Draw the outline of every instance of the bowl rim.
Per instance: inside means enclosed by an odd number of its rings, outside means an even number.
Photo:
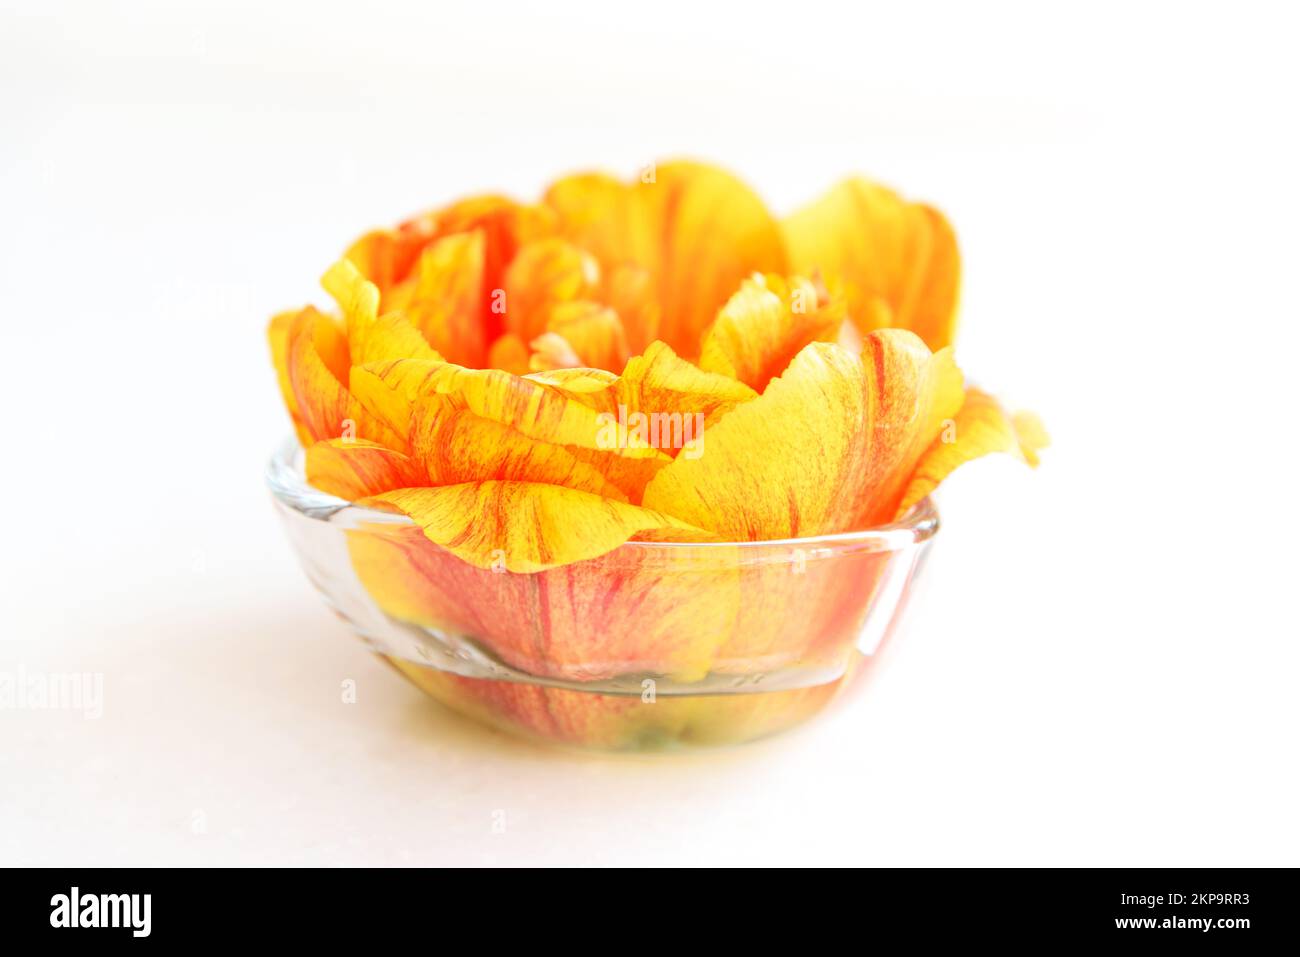
[[[847,546],[872,551],[891,551],[922,543],[933,537],[940,528],[939,514],[928,495],[915,504],[904,516],[893,522],[860,530],[815,536],[747,541],[716,542],[627,541],[618,548],[672,551],[682,550],[790,548],[811,549]],[[265,478],[276,500],[286,507],[308,518],[344,527],[379,524],[416,526],[415,522],[404,514],[378,510],[329,494],[307,483],[303,466],[305,451],[296,436],[290,434],[276,449],[265,467]]]

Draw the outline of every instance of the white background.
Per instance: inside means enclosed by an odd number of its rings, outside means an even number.
[[[0,710],[0,863],[417,863],[1300,864],[1295,511],[1298,234],[1296,26],[1272,6],[1115,5],[859,4],[538,4],[531,10],[476,4],[4,3],[0,29],[0,238],[3,429],[0,670],[102,672],[104,714]],[[866,694],[804,730],[747,748],[685,756],[599,757],[537,750],[453,718],[366,654],[310,590],[276,524],[260,477],[264,460],[286,429],[262,334],[272,311],[324,298],[315,280],[355,233],[467,192],[495,188],[531,197],[555,174],[594,165],[623,172],[681,153],[723,162],[785,212],[855,170],[941,205],[957,225],[967,269],[958,357],[974,379],[1043,414],[1056,442],[1038,472],[991,460],[956,475],[940,500],[946,521],[905,636]],[[340,682],[358,681],[358,703],[341,703]]]

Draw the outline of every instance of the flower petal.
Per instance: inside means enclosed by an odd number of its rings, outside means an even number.
[[[595,557],[616,548],[641,531],[676,528],[688,532],[698,532],[692,526],[666,515],[571,488],[531,482],[487,481],[450,486],[400,489],[376,496],[374,500],[391,505],[413,518],[429,540],[479,568],[503,568],[512,572],[533,572]]]
[[[378,315],[380,296],[377,286],[365,278],[350,260],[342,259],[335,263],[322,278],[322,285],[338,304],[345,320],[350,364],[408,357],[412,358],[439,359],[439,354],[430,347],[425,337],[400,314]]]
[[[415,360],[401,360],[353,367],[349,384],[366,408],[400,435],[410,435],[411,412],[419,398],[440,394],[450,396],[456,404],[484,418],[510,426],[527,436],[554,444],[593,449],[616,447],[624,454],[635,457],[662,458],[663,454],[624,430],[611,440],[608,427],[595,408],[553,387],[497,369],[473,370],[452,364]]]
[[[859,489],[862,508],[853,527],[868,527],[892,521],[909,480],[924,452],[956,415],[964,400],[963,376],[953,360],[951,347],[933,353],[915,334],[898,328],[873,332],[864,339],[862,361],[867,372],[872,399],[872,435],[870,453],[866,467],[854,487]]]
[[[371,414],[343,385],[348,375],[348,350],[344,334],[335,321],[308,306],[296,316],[288,332],[286,368],[303,428],[312,440],[340,438],[358,438],[377,442],[398,449],[404,448],[404,439],[381,419]]]
[[[812,343],[796,355],[783,376],[770,381],[763,395],[737,406],[704,432],[701,457],[679,456],[649,483],[644,498],[645,507],[670,513],[687,522],[737,540],[779,539],[841,531],[851,528],[857,503],[851,491],[865,467],[870,435],[870,404],[866,371],[857,356],[833,344]]]
[[[704,371],[678,355],[664,342],[655,342],[641,355],[630,360],[612,391],[617,404],[624,406],[629,413],[680,413],[684,415],[702,414],[707,427],[737,406],[756,397],[754,390],[731,377]]]
[[[458,407],[449,396],[436,395],[420,400],[412,419],[411,442],[414,456],[422,465],[430,485],[451,485],[490,480],[520,481],[560,485],[623,501],[628,497],[591,465],[582,461],[569,449],[526,436],[509,426],[477,415],[467,409]]]
[[[915,331],[932,349],[940,349],[953,341],[960,275],[960,261],[955,235],[943,215],[927,205],[908,202],[889,189],[857,177],[841,183],[817,201],[784,221],[783,228],[793,268],[802,273],[817,269],[844,282],[851,316],[865,334],[875,329],[882,313],[871,301],[878,297],[889,305],[895,326]]]
[[[546,203],[557,212],[561,233],[597,257],[607,272],[630,265],[644,270],[655,282],[653,306],[646,289],[637,292],[634,300],[646,310],[633,319],[628,299],[606,290],[609,301],[621,314],[626,311],[634,349],[656,334],[679,352],[694,356],[701,334],[744,277],[754,272],[786,272],[786,255],[779,226],[756,195],[728,172],[703,164],[681,161],[649,168],[629,185],[600,174],[584,174],[563,179],[547,190]],[[652,322],[658,330],[646,328]]]
[[[949,474],[961,465],[990,453],[1003,452],[1017,456],[1034,466],[1038,463],[1037,451],[1047,444],[1047,437],[1038,418],[1025,412],[1010,417],[994,397],[976,388],[968,388],[962,405],[951,425],[929,447],[913,471],[903,496],[897,508],[899,518],[917,502],[933,491]]]
[[[289,337],[293,323],[298,315],[298,310],[282,312],[274,316],[268,325],[267,334],[278,383],[284,403],[300,443],[305,446],[311,444],[312,439],[301,421],[288,367]]]
[[[780,228],[757,195],[729,173],[701,163],[677,162],[658,166],[652,183],[637,184],[651,207],[651,217],[661,238],[659,259],[650,266],[658,279],[662,338],[680,352],[693,356],[704,330],[744,278],[755,272],[787,272],[787,258]]]
[[[367,234],[348,250],[347,258],[353,261],[365,276],[377,285],[385,298],[395,286],[407,280],[426,247],[451,234],[482,232],[484,237],[483,264],[479,294],[481,326],[485,329],[484,342],[491,342],[503,331],[502,314],[492,309],[492,294],[502,289],[505,270],[521,245],[553,233],[555,229],[555,213],[546,206],[520,204],[506,197],[495,195],[479,195],[460,200],[450,205],[408,220],[393,230],[383,230]]]
[[[504,280],[505,328],[528,342],[545,332],[553,306],[591,296],[596,288],[601,271],[594,256],[556,236],[522,246],[506,270]]]
[[[760,393],[770,380],[783,372],[793,358],[809,343],[815,341],[835,342],[846,313],[843,301],[832,302],[807,279],[793,278],[788,281],[776,275],[747,278],[722,309],[705,335],[701,351],[700,366],[703,370],[737,378]]]
[[[562,178],[551,185],[546,192],[543,202],[557,214],[560,232],[580,247],[592,253],[607,272],[627,262],[650,266],[655,260],[658,242],[657,225],[650,220],[651,210],[637,186],[602,173],[581,173]]]
[[[483,231],[450,234],[433,242],[423,250],[412,275],[392,289],[383,299],[384,309],[401,311],[434,350],[451,361],[477,367],[484,363],[486,356],[486,334],[483,321],[486,242]],[[378,358],[423,358],[413,350],[405,355],[387,355]]]
[[[660,336],[661,312],[653,275],[643,267],[630,264],[624,264],[607,269],[599,298],[617,313],[624,330],[629,349],[635,353],[642,352]]]
[[[533,364],[540,369],[565,368],[594,368],[617,372],[623,369],[629,357],[628,343],[618,315],[614,310],[589,301],[576,301],[555,306],[550,313],[545,336],[558,337],[568,348],[564,350],[557,350],[546,346],[539,348],[535,339],[532,347],[542,354],[541,361]],[[577,361],[566,361],[572,357]]]
[[[505,333],[497,338],[489,349],[487,367],[503,370],[512,374],[522,376],[530,372],[530,361],[531,353],[528,345],[518,336],[512,333]]]
[[[378,444],[359,440],[332,439],[315,443],[307,449],[305,461],[306,480],[313,486],[350,502],[394,489],[423,484],[426,480],[420,465],[410,457]]]

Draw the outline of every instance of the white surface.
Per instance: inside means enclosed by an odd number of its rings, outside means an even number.
[[[4,288],[3,624],[0,671],[103,673],[104,714],[0,710],[0,863],[433,863],[1300,864],[1294,535],[1297,191],[1295,24],[1239,4],[1217,15],[1129,4],[1067,16],[1037,4],[839,9],[806,2],[709,15],[701,4],[507,10],[349,5],[11,4],[0,21],[0,265]],[[528,196],[556,173],[594,164],[630,172],[653,158],[687,152],[732,166],[783,211],[853,170],[871,174],[945,207],[962,237],[967,276],[959,360],[977,380],[1043,413],[1056,442],[1038,473],[988,461],[953,479],[941,502],[946,522],[907,636],[867,694],[818,724],[765,744],[701,756],[606,759],[538,751],[453,719],[364,653],[310,591],[275,523],[260,478],[264,459],[286,428],[261,335],[268,314],[321,296],[314,280],[356,232],[465,192],[496,187]],[[358,703],[342,704],[340,683],[358,681]]]

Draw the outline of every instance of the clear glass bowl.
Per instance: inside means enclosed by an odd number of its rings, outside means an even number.
[[[306,573],[333,609],[376,651],[414,683],[448,707],[503,729],[556,743],[616,750],[739,743],[785,730],[818,712],[865,675],[893,629],[939,519],[928,499],[920,503],[901,521],[865,531],[781,541],[706,544],[629,542],[597,558],[531,574],[479,569],[435,545],[407,517],[359,507],[305,484],[300,445],[290,438],[270,461],[267,475],[277,507]]]

